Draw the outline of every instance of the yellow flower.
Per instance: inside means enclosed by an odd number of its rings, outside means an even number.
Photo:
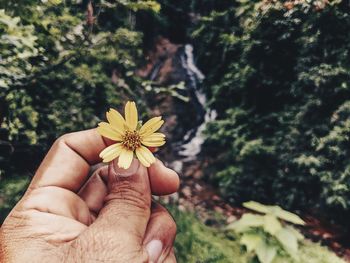
[[[130,166],[134,156],[134,152],[139,160],[145,167],[149,167],[156,160],[153,154],[147,147],[158,147],[165,144],[165,134],[155,132],[163,125],[164,121],[159,117],[155,117],[147,121],[142,127],[138,127],[138,114],[135,102],[128,101],[125,107],[125,120],[118,111],[111,109],[106,113],[106,115],[108,122],[102,122],[98,124],[97,131],[103,136],[117,142],[104,149],[99,155],[103,160],[103,162],[110,162],[119,156],[118,165],[121,168],[128,169]]]

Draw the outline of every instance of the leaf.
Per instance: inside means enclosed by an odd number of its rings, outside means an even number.
[[[263,227],[265,231],[272,235],[274,235],[283,228],[280,222],[277,218],[276,216],[272,215],[265,215],[264,218],[264,223]]]
[[[61,0],[49,0],[49,3],[53,5],[57,5],[61,3],[63,1]]]
[[[231,224],[226,228],[235,230],[238,233],[242,232],[252,227],[264,226],[264,220],[263,216],[251,214],[247,213],[242,216],[241,219]]]
[[[293,258],[297,260],[298,258],[298,242],[297,237],[294,232],[293,232],[286,228],[285,228],[283,229],[282,229],[275,235],[277,239],[282,245],[283,247],[289,255]]]
[[[298,240],[303,240],[304,238],[304,236],[297,230],[291,226],[288,225],[284,227],[287,229],[295,235]]]
[[[63,2],[61,1],[63,0],[41,0],[42,3],[47,4],[53,5],[57,5]]]
[[[283,220],[294,224],[301,225],[305,225],[305,222],[297,215],[282,209],[281,208],[277,206],[275,211],[274,212],[275,215],[279,218]]]
[[[265,214],[271,214],[281,219],[291,223],[301,225],[305,225],[305,222],[297,215],[282,209],[281,207],[277,206],[272,206],[264,205],[254,201],[251,201],[243,203],[243,206],[254,211]]]
[[[260,262],[263,263],[271,263],[275,257],[277,253],[277,248],[273,246],[269,245],[264,242],[261,242],[258,246],[256,250],[256,253]]]
[[[262,238],[260,235],[251,233],[246,233],[244,234],[243,234],[240,240],[240,243],[245,246],[248,252],[250,252],[256,249],[261,242],[263,242]]]
[[[263,213],[265,214],[269,212],[269,207],[260,203],[253,201],[248,201],[250,202],[245,202],[244,201],[243,206],[251,210],[258,212]]]

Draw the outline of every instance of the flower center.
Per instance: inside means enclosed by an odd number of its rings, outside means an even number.
[[[141,138],[138,132],[134,131],[126,131],[123,137],[122,145],[127,149],[130,150],[134,151],[135,149],[140,147],[141,145]]]

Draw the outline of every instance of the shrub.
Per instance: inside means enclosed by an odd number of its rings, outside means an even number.
[[[240,243],[245,246],[248,252],[256,256],[261,263],[270,263],[276,260],[284,261],[289,258],[299,262],[300,260],[299,245],[299,241],[303,240],[303,236],[296,230],[290,226],[285,224],[283,221],[290,223],[301,225],[304,225],[303,220],[296,215],[284,210],[277,206],[266,206],[256,202],[251,201],[243,204],[243,206],[252,210],[263,214],[264,215],[259,215],[248,213],[244,214],[241,219],[229,225],[227,229],[233,229],[235,232],[240,234]]]
[[[197,45],[201,51],[215,44],[216,48],[214,52],[200,53],[199,62],[208,74],[205,85],[208,95],[211,99],[211,107],[217,110],[219,118],[208,125],[206,132],[206,149],[209,156],[219,156],[213,159],[207,174],[219,185],[222,192],[233,202],[238,203],[252,199],[267,203],[277,203],[289,209],[318,209],[338,221],[346,222],[350,217],[349,165],[349,131],[350,65],[348,57],[350,35],[346,29],[350,25],[349,6],[343,1],[237,1],[224,11],[212,13],[202,19],[194,33]]]

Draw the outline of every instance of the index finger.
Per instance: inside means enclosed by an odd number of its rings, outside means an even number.
[[[48,186],[54,186],[64,188],[76,192],[78,191],[87,179],[90,168],[90,166],[101,162],[99,155],[99,153],[112,142],[107,142],[97,133],[96,129],[91,129],[83,131],[66,134],[57,139],[45,157],[38,169],[30,185],[29,189]]]

